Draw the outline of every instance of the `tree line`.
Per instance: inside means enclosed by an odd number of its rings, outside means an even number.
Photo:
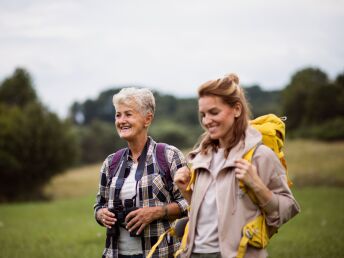
[[[61,119],[47,108],[38,98],[29,72],[22,68],[17,68],[12,75],[2,81],[0,87],[0,201],[22,200],[42,197],[41,189],[49,180],[54,175],[73,165],[97,162],[102,161],[107,155],[126,145],[116,134],[114,126],[114,108],[112,104],[112,97],[120,88],[111,89],[101,92],[96,98],[74,103],[70,106],[69,118]],[[344,72],[338,75],[334,80],[330,80],[326,73],[316,68],[305,68],[295,73],[286,87],[282,90],[268,91],[263,90],[258,84],[245,87],[246,94],[250,102],[254,117],[268,113],[272,113],[288,117],[286,124],[288,137],[305,137],[323,140],[344,140]],[[197,108],[197,98],[180,98],[155,91],[156,105],[156,112],[154,121],[150,129],[150,134],[158,141],[170,143],[180,148],[191,148],[203,131],[199,124]]]

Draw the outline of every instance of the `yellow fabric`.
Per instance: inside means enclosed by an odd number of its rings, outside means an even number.
[[[147,258],[151,258],[157,247],[162,241],[164,238],[166,234],[175,235],[175,233],[174,228],[171,227],[170,229],[165,232],[161,235],[160,236],[157,242],[154,244],[146,257]]]
[[[192,167],[189,167],[191,173],[191,177],[188,185],[186,189],[188,191],[190,191],[192,186],[195,182],[196,174],[193,168],[192,170]]]
[[[292,186],[292,181],[289,179],[288,174],[286,161],[282,149],[284,145],[285,139],[285,125],[282,119],[273,114],[267,114],[250,121],[251,126],[252,126],[262,133],[262,142],[267,146],[271,148],[276,154],[285,168],[286,170],[287,181],[289,186]]]
[[[268,245],[269,240],[266,223],[265,220],[265,216],[266,215],[262,214],[244,226],[242,231],[243,235],[240,242],[238,252],[236,258],[243,258],[246,252],[247,246],[248,244],[257,248],[264,248]]]
[[[253,220],[247,223],[243,228],[243,235],[240,242],[236,258],[243,258],[246,252],[247,246],[248,244],[257,248],[265,248],[269,241],[269,236],[265,219],[265,215],[263,211],[260,211],[263,213],[257,217]],[[258,201],[253,191],[245,186],[243,182],[239,180],[239,186],[250,198],[254,204],[258,205]],[[243,158],[248,161],[251,162],[256,147],[254,147],[245,154]]]

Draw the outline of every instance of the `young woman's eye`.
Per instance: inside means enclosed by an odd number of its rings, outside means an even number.
[[[213,110],[209,112],[211,115],[217,115],[219,112],[220,111],[214,110]]]

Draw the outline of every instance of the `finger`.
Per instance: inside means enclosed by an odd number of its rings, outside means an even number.
[[[236,164],[236,168],[247,170],[249,169],[250,165],[249,164],[237,163]]]
[[[237,164],[244,164],[248,165],[251,163],[244,159],[239,159],[234,162]]]
[[[143,231],[146,226],[146,224],[142,224],[139,229],[138,229],[136,234],[139,235],[140,235],[142,231]]]
[[[108,209],[105,209],[104,214],[109,217],[115,217],[115,215],[112,211],[111,213]]]
[[[135,217],[136,217],[138,213],[141,209],[137,209],[137,210],[132,211],[128,214],[127,215],[125,218],[125,222],[128,223]]]
[[[137,229],[138,227],[139,229],[141,225],[143,225],[143,223],[141,223],[138,219],[135,224],[129,227],[128,225],[127,227],[129,232],[130,231],[131,232]]]

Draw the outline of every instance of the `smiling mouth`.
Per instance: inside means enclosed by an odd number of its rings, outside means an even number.
[[[120,131],[127,131],[132,128],[129,126],[121,126],[119,127]]]

